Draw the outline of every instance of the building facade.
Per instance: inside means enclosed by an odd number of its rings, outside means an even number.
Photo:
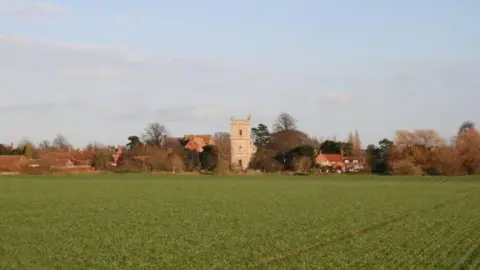
[[[230,128],[231,148],[231,159],[232,165],[238,166],[244,170],[248,168],[249,163],[253,156],[255,152],[255,148],[251,136],[251,118],[250,115],[247,119],[243,119],[231,118]]]

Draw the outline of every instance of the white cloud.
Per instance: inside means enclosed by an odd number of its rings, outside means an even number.
[[[29,18],[41,16],[64,16],[69,14],[68,10],[50,3],[46,2],[31,0],[16,1],[10,0],[0,0],[0,16],[11,17]]]

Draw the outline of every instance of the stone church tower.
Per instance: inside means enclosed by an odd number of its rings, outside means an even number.
[[[255,148],[251,136],[251,125],[250,116],[246,119],[241,119],[231,118],[231,128],[230,132],[231,142],[231,159],[232,165],[237,165],[243,169],[247,169],[249,163],[255,152]]]

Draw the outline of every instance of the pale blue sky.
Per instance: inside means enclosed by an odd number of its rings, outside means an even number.
[[[393,138],[395,129],[431,128],[451,137],[464,119],[479,122],[480,74],[480,2],[473,0],[454,1],[440,0],[369,0],[227,1],[95,0],[29,1],[0,0],[0,120],[2,124],[0,143],[17,142],[24,137],[37,142],[62,133],[77,147],[95,140],[108,144],[124,143],[129,135],[140,134],[148,122],[157,121],[166,125],[172,135],[181,136],[186,133],[210,133],[229,130],[229,116],[245,116],[251,113],[255,124],[262,122],[271,126],[276,115],[287,111],[298,119],[300,128],[311,136],[346,138],[349,131],[357,128],[365,144],[375,142],[384,137]]]

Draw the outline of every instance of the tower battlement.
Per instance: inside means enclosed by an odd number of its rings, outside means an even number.
[[[242,118],[234,117],[232,116],[230,120],[232,124],[233,123],[250,123],[251,117],[251,115],[250,115],[246,118]]]

